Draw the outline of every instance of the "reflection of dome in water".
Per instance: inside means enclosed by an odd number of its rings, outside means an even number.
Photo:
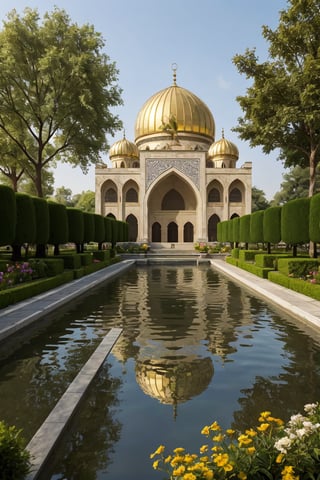
[[[202,393],[208,386],[213,376],[214,368],[210,357],[199,359],[194,359],[190,361],[184,361],[182,360],[174,362],[165,361],[157,363],[154,361],[137,362],[136,367],[136,378],[138,383],[142,389],[147,395],[157,399],[162,403],[175,405],[186,401]]]

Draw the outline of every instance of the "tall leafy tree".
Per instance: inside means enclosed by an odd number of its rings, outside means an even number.
[[[309,172],[308,168],[303,168],[298,165],[289,170],[288,172],[283,174],[283,181],[281,184],[280,189],[274,196],[272,201],[272,205],[283,205],[289,201],[298,198],[308,197],[309,191]],[[320,191],[320,178],[317,174],[315,187],[314,192],[315,193]],[[319,173],[319,165],[316,172]]]
[[[6,135],[17,146],[29,168],[29,176],[34,179],[38,196],[43,197],[41,176],[44,168],[60,160],[80,166],[85,173],[89,165],[99,162],[99,151],[107,148],[106,133],[112,134],[122,126],[117,116],[111,113],[110,108],[122,104],[121,91],[117,85],[118,73],[115,65],[103,51],[105,44],[100,34],[87,24],[80,26],[72,22],[65,11],[55,8],[52,13],[46,13],[41,21],[37,10],[26,8],[22,17],[14,10],[9,13],[0,33],[0,133]]]
[[[252,188],[252,212],[258,211],[260,210],[264,210],[270,207],[270,202],[266,199],[264,191],[254,186]]]
[[[320,9],[319,0],[288,0],[288,9],[280,12],[279,26],[274,31],[266,26],[262,26],[262,34],[269,44],[269,59],[261,63],[254,49],[247,49],[245,53],[236,55],[233,60],[239,72],[254,81],[245,94],[237,99],[245,115],[238,119],[238,124],[235,129],[243,140],[249,140],[251,146],[261,146],[265,154],[279,148],[279,158],[288,167],[297,165],[309,168],[309,197],[315,192],[316,168],[320,158]]]

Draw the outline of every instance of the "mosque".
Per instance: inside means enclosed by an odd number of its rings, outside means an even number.
[[[193,93],[177,84],[176,75],[176,68],[173,68],[173,84],[151,96],[142,107],[136,118],[134,142],[127,139],[125,135],[111,146],[109,153],[111,168],[104,164],[99,164],[95,170],[96,212],[105,216],[110,216],[129,223],[129,241],[148,242],[154,247],[170,245],[185,248],[192,242],[205,241],[213,242],[217,240],[217,224],[221,221],[251,213],[252,162],[245,162],[238,168],[239,151],[235,144],[226,139],[223,132],[219,140],[215,141],[215,122],[212,114],[206,104]]]

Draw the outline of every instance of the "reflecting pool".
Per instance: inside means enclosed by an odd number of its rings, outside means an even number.
[[[302,410],[304,404],[320,400],[320,336],[307,331],[306,327],[266,303],[207,266],[155,266],[131,268],[123,276],[102,285],[67,308],[61,309],[38,324],[29,337],[21,336],[19,347],[8,342],[0,347],[0,418],[23,429],[26,440],[30,439],[106,333],[114,326],[123,328],[123,333],[95,379],[41,480],[103,480],[131,480],[162,479],[164,475],[153,470],[149,455],[162,443],[171,448],[182,446],[195,453],[205,441],[199,430],[216,419],[223,428],[232,427],[242,430],[256,423],[261,410],[271,410],[273,415],[287,420],[292,413]]]

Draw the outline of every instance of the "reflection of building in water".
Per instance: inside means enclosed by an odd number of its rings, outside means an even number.
[[[176,80],[176,72],[174,68],[173,84],[157,93],[147,100],[138,114],[135,126],[135,142],[130,141],[124,137],[113,145],[108,153],[113,167],[102,164],[95,169],[96,211],[104,216],[109,215],[129,223],[129,241],[148,241],[157,244],[169,242],[186,243],[202,240],[216,241],[217,237],[217,225],[220,221],[243,215],[251,212],[251,187],[252,167],[251,162],[245,162],[240,168],[236,166],[239,156],[238,147],[223,136],[215,142],[215,123],[211,112],[205,103],[191,92],[177,85]]]
[[[224,360],[229,354],[234,352],[234,344],[237,338],[237,331],[235,325],[243,326],[251,322],[250,307],[246,295],[237,287],[210,268],[186,266],[151,266],[146,268],[135,270],[137,285],[129,279],[119,305],[119,315],[122,319],[124,332],[119,342],[115,345],[113,352],[118,359],[125,362],[126,358],[134,357],[136,361],[136,378],[143,391],[161,402],[176,405],[198,395],[208,387],[214,372],[211,355],[215,355]]]

